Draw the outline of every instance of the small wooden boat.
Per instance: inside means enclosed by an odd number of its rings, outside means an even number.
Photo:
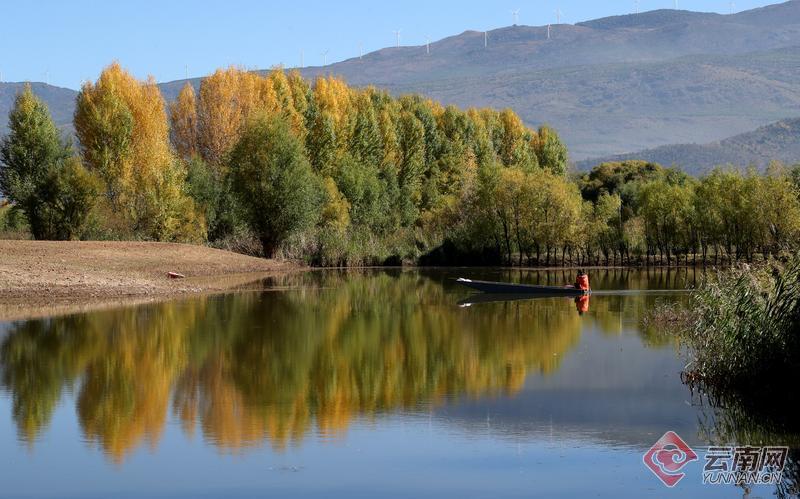
[[[529,295],[562,296],[581,296],[591,294],[591,290],[584,290],[571,286],[549,286],[516,284],[475,280],[459,278],[455,281],[460,284],[485,293],[496,294]]]

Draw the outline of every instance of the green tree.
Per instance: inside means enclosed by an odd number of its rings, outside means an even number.
[[[20,93],[9,116],[10,134],[0,143],[0,188],[10,200],[17,204],[24,212],[33,235],[37,239],[72,239],[80,236],[95,202],[97,187],[96,181],[83,167],[78,159],[70,157],[70,147],[62,141],[45,104],[33,94],[29,85]]]
[[[251,228],[260,239],[265,257],[273,257],[281,244],[291,235],[312,225],[318,220],[324,196],[320,183],[304,154],[302,143],[292,134],[287,122],[279,117],[260,115],[248,124],[230,156],[230,168],[234,189],[243,208]]]
[[[50,169],[47,179],[37,190],[37,202],[33,209],[36,231],[46,239],[65,240],[77,239],[81,236],[89,221],[90,215],[101,192],[101,182],[84,167],[78,157],[70,157],[57,167]]]
[[[412,114],[406,111],[401,114],[398,126],[399,147],[401,154],[398,173],[398,184],[400,188],[401,199],[399,201],[399,205],[402,216],[403,223],[408,226],[414,221],[418,213],[417,209],[421,201],[422,175],[424,171],[425,149],[425,132],[423,124]]]
[[[568,154],[566,145],[561,140],[559,136],[555,130],[547,126],[541,126],[532,139],[532,146],[538,161],[539,166],[557,175],[562,175],[566,173],[568,161]]]

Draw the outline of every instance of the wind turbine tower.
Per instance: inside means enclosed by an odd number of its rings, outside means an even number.
[[[511,13],[513,17],[513,24],[515,27],[518,23],[519,19],[519,14],[520,10],[518,9],[511,11]]]
[[[640,0],[635,0],[635,13],[638,14],[640,13]]]
[[[732,0],[730,3],[730,14],[734,14],[735,12],[735,4]]]
[[[488,47],[488,31],[484,31],[484,48]]]
[[[559,25],[561,24],[561,20],[562,12],[560,9],[560,8],[555,10],[557,25]]]
[[[398,30],[393,31],[396,37],[396,48],[399,48],[400,46],[400,38],[401,30],[398,29]]]
[[[361,42],[358,43],[359,51],[359,59],[362,59],[363,57],[363,43]]]
[[[550,40],[551,36],[551,26],[549,23],[547,26],[547,39]]]
[[[321,54],[323,58],[323,66],[326,66],[327,64],[327,56],[329,52],[329,49],[321,53]]]
[[[426,54],[430,55],[430,36],[426,36]]]

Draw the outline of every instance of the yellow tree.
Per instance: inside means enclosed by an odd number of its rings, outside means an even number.
[[[179,156],[185,159],[191,158],[198,153],[197,146],[197,110],[196,95],[193,86],[188,82],[182,89],[179,94],[177,100],[170,105],[170,114],[172,137],[172,141]]]
[[[103,70],[97,82],[84,84],[77,100],[74,123],[85,163],[105,180],[107,197],[111,208],[108,213],[117,214],[129,235],[160,240],[197,239],[204,236],[203,222],[196,217],[193,203],[182,191],[185,174],[173,156],[169,142],[169,130],[164,102],[155,81],[151,78],[144,82],[138,81],[116,62]]]
[[[499,152],[502,162],[507,166],[518,166],[524,168],[528,168],[537,165],[536,157],[530,149],[529,140],[531,133],[525,126],[517,115],[510,109],[504,109],[499,116],[500,125],[502,129],[502,138]]]
[[[224,70],[220,69],[201,82],[197,113],[199,152],[203,159],[219,167],[223,165],[225,156],[239,140],[244,126],[249,118],[257,111],[275,113],[278,109],[278,102],[272,82],[267,78],[233,67]]]

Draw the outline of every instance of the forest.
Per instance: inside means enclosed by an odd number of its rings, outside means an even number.
[[[201,81],[198,91],[188,83],[168,106],[152,78],[141,82],[115,62],[79,91],[74,119],[76,145],[65,139],[53,123],[46,105],[28,88],[19,95],[9,117],[9,133],[0,144],[0,190],[7,199],[0,208],[0,237],[32,237],[37,239],[150,240],[200,243],[260,256],[289,258],[320,266],[402,264],[587,265],[719,262],[777,255],[796,246],[800,235],[800,169],[773,163],[766,171],[721,166],[696,179],[676,169],[639,161],[600,164],[588,173],[570,172],[567,150],[556,131],[546,126],[530,129],[512,110],[458,109],[413,94],[396,97],[376,88],[354,88],[332,75],[309,82],[298,73],[277,68],[264,75],[235,68],[221,69]]]

